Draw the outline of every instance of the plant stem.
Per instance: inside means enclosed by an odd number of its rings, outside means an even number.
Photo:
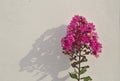
[[[79,62],[78,70],[78,81],[80,81],[80,64]],[[80,62],[80,60],[81,56],[80,58],[81,54],[80,52],[79,54],[79,60]]]

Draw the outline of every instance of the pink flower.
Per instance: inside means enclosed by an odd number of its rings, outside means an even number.
[[[86,24],[87,22],[85,17],[81,16],[80,15],[80,20],[79,20],[82,24]]]
[[[74,25],[68,25],[67,30],[67,32],[74,31],[76,28],[76,26]]]
[[[78,22],[80,20],[81,16],[77,15],[75,15],[72,19],[72,21]]]
[[[67,35],[67,36],[63,38],[62,39],[61,41],[63,49],[66,49],[68,51],[72,49],[72,45],[75,41],[74,36],[74,34],[70,33],[68,34]]]
[[[72,47],[70,46],[72,46],[70,41],[68,39],[64,38],[62,38],[62,41],[61,39],[63,49],[64,49],[68,51],[72,49]]]
[[[96,32],[93,32],[86,34],[90,37],[91,41],[97,41],[98,37],[98,36]]]
[[[87,28],[87,26],[85,25],[81,25],[79,29],[79,30],[81,33],[81,34],[86,32]]]
[[[98,56],[98,53],[101,53],[102,44],[98,43],[100,42],[95,41],[91,41],[90,45],[92,50],[93,55],[97,56],[96,55]]]
[[[87,36],[83,36],[82,35],[81,40],[83,43],[84,44],[89,43],[90,42],[90,38]]]
[[[72,44],[75,40],[74,35],[75,37],[75,34],[70,32],[68,33],[67,34],[66,38],[71,41]]]
[[[87,33],[88,32],[96,31],[95,30],[95,25],[92,24],[94,23],[88,23]]]
[[[68,51],[68,52],[72,50],[72,51],[77,50],[79,50],[80,46],[84,44],[89,44],[93,54],[94,55],[97,57],[98,57],[100,52],[101,52],[102,46],[103,45],[98,42],[98,36],[96,32],[95,31],[95,25],[93,23],[89,23],[86,19],[85,17],[77,15],[75,15],[72,19],[70,23],[67,27],[67,33],[65,37],[64,38],[63,37],[61,41],[63,49],[64,50]]]

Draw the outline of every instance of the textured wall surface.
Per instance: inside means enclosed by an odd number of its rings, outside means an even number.
[[[89,20],[87,21],[93,22],[96,26],[100,39],[99,39],[103,44],[103,51],[100,57],[100,58],[97,59],[93,56],[89,56],[89,62],[87,63],[91,66],[86,75],[90,75],[93,79],[93,81],[120,81],[120,62],[119,64],[120,58],[120,36],[119,38],[120,32],[120,23],[119,18],[120,20],[119,10],[120,6],[119,5],[120,1],[118,0],[0,0],[0,81],[75,81],[68,77],[68,72],[73,70],[70,67],[70,63],[67,56],[63,55],[61,52],[60,42],[60,38],[64,36],[65,34],[66,25],[70,22],[72,16],[76,15],[77,14],[84,16]]]

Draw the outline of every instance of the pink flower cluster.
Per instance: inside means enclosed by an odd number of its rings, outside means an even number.
[[[93,23],[89,23],[86,19],[86,18],[82,16],[77,15],[73,17],[71,22],[70,23],[67,28],[67,32],[66,36],[61,39],[61,42],[63,50],[67,52],[77,50],[75,49],[80,50],[81,46],[81,45],[88,44],[89,44],[90,47],[92,51],[92,54],[96,56],[97,57],[99,56],[98,52],[99,53],[101,52],[102,44],[98,42],[98,36],[96,32],[95,33],[96,28],[95,30],[95,25]]]

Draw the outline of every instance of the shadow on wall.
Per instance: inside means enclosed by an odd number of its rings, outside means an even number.
[[[37,39],[33,45],[33,47],[25,57],[21,59],[20,63],[19,64],[21,69],[19,70],[22,71],[26,71],[31,72],[35,71],[36,74],[43,73],[43,75],[38,79],[37,80],[37,81],[41,81],[49,75],[52,77],[52,81],[65,81],[68,77],[68,75],[65,76],[61,78],[58,77],[58,74],[62,71],[63,71],[67,70],[70,66],[68,57],[63,54],[62,55],[61,42],[60,44],[61,38],[65,36],[65,30],[66,26],[64,25],[61,26],[56,28],[55,28],[47,30],[47,31],[40,36],[41,37]]]

